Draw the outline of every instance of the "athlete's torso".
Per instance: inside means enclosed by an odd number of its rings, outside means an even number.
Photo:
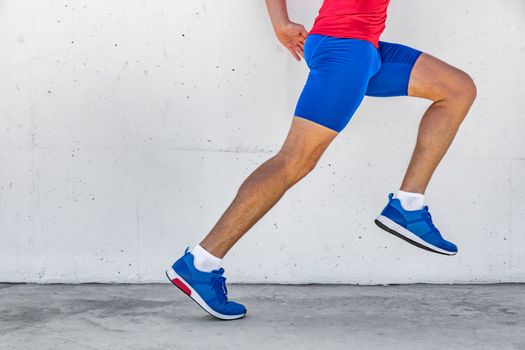
[[[390,0],[324,0],[310,34],[319,34],[336,37],[361,39],[369,41],[377,47],[380,35],[384,31],[387,14],[387,10]]]

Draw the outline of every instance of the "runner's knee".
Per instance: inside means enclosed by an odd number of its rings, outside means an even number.
[[[458,70],[450,79],[447,79],[441,87],[440,97],[441,99],[453,101],[460,104],[470,106],[476,98],[477,93],[477,89],[475,84],[472,78],[466,73],[462,71]]]
[[[281,150],[276,156],[285,174],[286,178],[290,183],[292,185],[299,181],[303,178],[314,169],[321,155],[314,152],[296,152],[292,153],[285,150]]]
[[[465,72],[461,71],[457,76],[454,83],[455,87],[453,91],[455,98],[459,99],[464,103],[469,105],[472,104],[476,97],[477,91],[475,84],[472,78]]]

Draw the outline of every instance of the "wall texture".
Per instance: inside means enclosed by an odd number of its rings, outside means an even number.
[[[193,246],[209,229],[233,197],[240,182],[260,163],[277,151],[287,132],[293,109],[307,74],[306,64],[295,62],[273,37],[263,0],[71,1],[2,0],[0,10],[0,281],[19,282],[164,282],[163,269],[189,245]],[[401,42],[429,52],[471,73],[478,85],[479,97],[443,164],[436,173],[427,195],[434,218],[446,237],[458,243],[461,252],[453,258],[425,253],[380,231],[373,223],[389,192],[397,189],[414,143],[419,119],[429,102],[413,99],[366,99],[349,126],[331,146],[315,172],[298,185],[234,248],[225,261],[230,282],[394,283],[433,282],[439,283],[525,281],[525,27],[525,1],[470,0],[466,1],[392,0],[385,40]],[[310,27],[321,1],[289,0],[291,18]]]

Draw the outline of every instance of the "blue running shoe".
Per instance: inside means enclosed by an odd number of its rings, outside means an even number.
[[[244,305],[235,302],[229,301],[227,297],[226,278],[223,276],[224,268],[210,272],[203,272],[195,268],[193,255],[189,252],[187,247],[184,255],[174,263],[171,267],[166,270],[166,275],[171,282],[203,308],[207,312],[211,315],[222,320],[232,320],[244,317],[246,313],[246,309]]]
[[[453,243],[449,242],[442,237],[439,231],[434,225],[427,206],[420,210],[412,211],[407,211],[403,209],[399,200],[393,198],[393,194],[389,194],[389,201],[387,205],[376,219],[375,222],[379,227],[388,232],[420,248],[433,252],[446,255],[455,255],[457,252],[457,247]]]

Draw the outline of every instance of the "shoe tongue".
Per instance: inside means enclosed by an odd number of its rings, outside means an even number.
[[[217,269],[219,270],[214,270],[210,272],[212,273],[220,276],[224,273],[224,269],[222,268]]]

